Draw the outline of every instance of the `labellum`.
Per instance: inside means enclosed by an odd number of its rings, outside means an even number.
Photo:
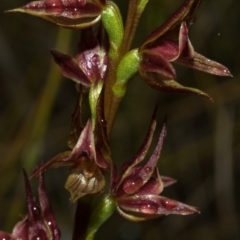
[[[105,179],[101,171],[95,163],[87,162],[82,162],[75,170],[75,171],[70,174],[67,179],[65,184],[65,188],[70,192],[71,196],[70,201],[74,202],[78,199],[88,194],[93,194],[101,192],[105,185]]]

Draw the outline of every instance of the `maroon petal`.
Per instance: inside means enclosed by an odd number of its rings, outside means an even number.
[[[162,79],[162,77],[157,74],[140,72],[140,74],[148,84],[149,85],[153,88],[158,90],[166,92],[185,93],[193,93],[203,97],[205,97],[212,101],[212,99],[205,93],[199,90],[194,88],[186,87],[180,84],[174,80],[172,79]]]
[[[59,168],[57,167],[72,165],[73,163],[73,161],[69,160],[68,159],[71,153],[71,151],[68,151],[61,153],[56,156],[47,162],[41,164],[35,168],[31,176],[32,177],[38,176],[46,170],[50,168]]]
[[[109,168],[110,170],[109,164],[105,159],[103,155],[100,150],[96,149],[96,164],[101,168],[105,169]]]
[[[39,184],[38,191],[39,199],[42,215],[43,218],[47,225],[51,230],[52,236],[54,240],[59,240],[61,235],[60,231],[57,226],[56,221],[51,208],[47,195],[46,188],[43,177],[43,174],[40,174],[39,177]]]
[[[0,239],[3,240],[25,240],[23,239],[22,239],[16,236],[15,238],[13,235],[0,231]]]
[[[124,192],[128,194],[132,194],[139,190],[151,177],[156,169],[157,163],[162,149],[163,141],[166,135],[166,123],[164,123],[158,142],[152,155],[145,165],[142,167],[140,169],[134,176],[128,178],[124,181],[123,188]],[[161,180],[159,177],[159,184],[161,185]],[[159,186],[161,191],[163,187],[164,186]]]
[[[155,54],[158,54],[162,56],[165,60],[166,61],[172,61],[172,60],[177,58],[179,54],[179,47],[178,42],[171,40],[164,40],[160,42],[152,48],[151,47],[151,52],[155,52]]]
[[[47,239],[47,235],[44,222],[42,220],[41,212],[39,207],[34,200],[34,197],[33,197],[30,185],[29,180],[25,171],[23,170],[24,177],[25,183],[26,192],[27,200],[28,216],[28,220],[26,225],[28,229],[28,239]],[[26,231],[26,228],[23,230]],[[25,232],[24,235],[26,234]]]
[[[79,44],[79,48],[80,52],[77,56],[77,60],[79,65],[82,69],[88,78],[91,79],[91,82],[95,82],[98,79],[100,79],[99,68],[98,70],[99,64],[99,56],[98,52],[99,48],[97,40],[94,35],[91,27],[86,29],[82,30],[81,35],[81,39]]]
[[[32,175],[31,177],[37,176],[41,173],[50,168],[57,168],[63,166],[74,165],[76,162],[76,166],[80,164],[77,161],[83,156],[87,157],[89,160],[95,162],[97,165],[96,153],[95,146],[94,137],[91,125],[91,121],[89,120],[80,135],[77,143],[71,153],[69,150],[59,154],[53,158],[49,161],[40,165],[34,170]]]
[[[133,175],[136,171],[135,170],[133,174],[133,168],[142,161],[145,157],[152,141],[152,139],[156,126],[156,112],[157,108],[156,108],[153,114],[152,118],[151,123],[146,136],[141,146],[138,151],[133,158],[132,161],[125,164],[122,169],[121,179],[118,183],[117,188],[120,186],[123,181],[124,180],[128,177]],[[138,170],[140,168],[137,168],[137,172]]]
[[[24,239],[28,239],[28,216],[25,216],[24,218],[15,225],[12,232],[12,236],[20,238],[26,240]]]
[[[107,69],[107,60],[108,62],[107,54],[106,50],[103,44],[103,39],[97,39],[97,37],[93,34],[93,30],[90,28],[88,28],[81,31],[81,40],[79,44],[79,53],[77,57],[77,60],[79,65],[84,72],[87,77],[92,81],[90,82],[95,82],[100,79],[103,80]],[[100,24],[100,30],[98,31],[101,31],[102,26]]]
[[[36,203],[32,194],[32,192],[29,181],[28,177],[24,169],[23,171],[25,184],[27,200],[28,212],[28,218],[30,222],[38,222],[41,217],[41,213],[39,207]]]
[[[194,49],[188,37],[188,30],[186,22],[182,22],[180,29],[179,38],[179,54],[177,58],[191,59],[193,58],[195,54],[194,53]],[[174,61],[174,60],[175,59],[171,60]]]
[[[185,215],[192,214],[198,212],[199,214],[199,211],[194,207],[189,206],[180,202],[160,196],[154,195],[134,195],[130,196],[126,196],[117,200],[118,206],[127,211],[129,211],[139,213],[146,215],[167,215],[172,214]]]
[[[188,25],[193,18],[201,2],[201,0],[186,0],[178,10],[164,23],[158,28],[153,31],[146,40],[142,46],[142,48],[146,48],[146,45],[152,46],[153,45],[158,41],[168,38],[173,39],[178,35],[178,29],[181,23],[181,22],[185,21]]]
[[[209,59],[195,52],[194,56],[195,57],[191,59],[183,58],[181,57],[176,60],[176,63],[180,64],[184,66],[188,67],[212,74],[220,76],[232,76],[232,75],[228,69],[224,66],[223,65]]]
[[[164,186],[161,177],[160,177],[158,169],[156,167],[155,171],[156,173],[155,175],[157,176],[151,176],[151,178],[138,190],[136,194],[139,195],[144,195],[149,194],[156,195],[160,194],[163,190]]]
[[[55,50],[51,50],[51,52],[53,56],[55,61],[59,66],[61,70],[63,75],[68,78],[69,78],[78,83],[80,83],[86,86],[90,86],[91,84],[91,82],[81,69],[78,64],[76,60],[68,55],[61,53]]]
[[[88,27],[94,24],[100,20],[101,16],[102,8],[97,4],[84,0],[46,0],[42,1],[34,1],[20,8],[14,9],[7,12],[20,12],[25,13],[45,19],[58,25],[63,27],[76,29],[80,29]]]
[[[160,55],[165,59],[170,62],[174,61],[180,57],[188,59],[190,59],[194,57],[194,50],[192,45],[188,37],[188,29],[186,23],[187,22],[182,22],[179,33],[179,43],[176,41],[168,39],[166,40],[159,41],[155,46],[151,48],[151,52],[153,52]],[[172,78],[174,77],[170,77],[168,78]]]
[[[157,215],[143,215],[139,214],[139,216],[135,216],[134,214],[130,213],[128,213],[124,211],[119,207],[117,205],[117,210],[120,215],[126,219],[130,221],[139,222],[145,221],[151,219],[158,217]]]
[[[169,186],[177,182],[178,181],[170,177],[162,176],[161,175],[161,179],[163,183],[164,187],[164,188]]]
[[[164,78],[170,79],[174,79],[176,78],[176,74],[175,70],[171,64],[172,63],[169,63],[165,57],[158,53],[160,52],[156,51],[154,50],[156,49],[150,49],[152,50],[147,50],[143,52],[142,53],[142,60],[139,67],[140,67],[141,71],[148,72],[158,73],[160,75]]]
[[[74,160],[78,160],[81,156],[85,155],[88,159],[96,163],[96,156],[95,143],[94,136],[92,128],[92,125],[90,120],[89,119],[79,138],[77,143],[68,159],[65,161]]]

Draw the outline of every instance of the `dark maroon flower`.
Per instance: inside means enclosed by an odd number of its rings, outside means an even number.
[[[62,27],[76,29],[81,29],[86,28],[93,25],[99,21],[100,21],[103,8],[105,4],[105,0],[41,0],[39,1],[33,1],[22,7],[7,11],[10,12],[20,12],[25,13],[45,19],[58,25]]]
[[[191,214],[199,211],[195,208],[179,202],[159,195],[163,190],[166,187],[174,183],[174,179],[168,177],[160,176],[157,166],[157,163],[162,149],[163,141],[166,135],[166,123],[164,125],[156,147],[152,155],[146,163],[141,163],[145,157],[151,143],[156,124],[156,120],[153,118],[152,122],[146,137],[142,145],[132,161],[123,166],[121,175],[117,175],[114,169],[112,175],[113,175],[111,193],[116,200],[118,212],[124,217],[130,220],[137,221],[141,221],[158,217],[161,215],[175,214],[184,215]]]
[[[75,59],[70,56],[54,50],[51,51],[55,61],[59,66],[64,76],[71,79],[77,83],[80,83],[88,87],[92,85],[92,84],[96,84],[104,79],[105,73],[107,69],[107,64],[108,60],[107,55],[107,41],[106,34],[103,28],[100,26],[96,34],[93,33],[92,28],[88,28],[81,31],[81,39],[79,43],[79,51]]]
[[[59,154],[49,161],[41,165],[34,170],[33,176],[35,176],[46,170],[50,168],[57,168],[63,166],[71,166],[70,170],[71,172],[67,179],[65,184],[65,188],[70,192],[71,196],[71,201],[74,202],[79,198],[84,196],[88,194],[93,194],[101,192],[105,185],[105,179],[102,170],[108,168],[108,165],[104,158],[102,154],[95,146],[95,141],[91,121],[89,120],[80,135],[78,141],[72,151],[66,151]]]
[[[27,206],[28,212],[26,217],[15,225],[12,233],[10,234],[0,231],[0,240],[30,240],[34,239],[45,240],[60,240],[60,232],[56,224],[56,222],[49,203],[43,177],[41,173],[39,176],[39,184],[38,191],[40,207],[36,202],[34,197],[33,197],[29,181],[25,171],[23,170],[25,183],[27,200]]]
[[[192,92],[206,97],[210,97],[208,95],[196,89],[182,86],[176,80],[176,73],[174,68],[170,62],[173,62],[192,68],[209,73],[221,76],[231,76],[230,71],[224,66],[201,55],[195,51],[188,37],[188,26],[193,18],[202,0],[186,0],[180,8],[163,24],[152,32],[143,44],[139,51],[142,59],[139,68],[140,74],[148,84],[154,88],[164,91],[187,92]]]

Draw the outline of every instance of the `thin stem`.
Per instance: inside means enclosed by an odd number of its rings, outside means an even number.
[[[114,60],[110,60],[106,77],[105,82],[105,91],[104,95],[105,109],[105,116],[107,123],[107,131],[108,135],[110,135],[120,103],[121,103],[122,98],[114,96],[112,89],[116,79],[116,75],[117,67],[121,59],[129,50],[131,46],[139,21],[141,15],[145,7],[148,0],[130,0],[128,10],[123,40],[121,45],[118,57]]]
[[[72,240],[84,240],[86,239],[87,231],[88,226],[91,214],[91,210],[93,198],[94,197],[89,195],[79,200],[78,200],[76,209],[75,214],[74,226]]]
[[[129,3],[128,12],[126,21],[125,26],[125,30],[123,39],[122,50],[123,52],[127,52],[129,49],[131,45],[133,38],[135,34],[138,23],[139,17],[137,13],[137,8],[138,0],[131,0]]]
[[[116,104],[116,100],[117,100],[112,91],[112,88],[115,82],[116,76],[116,66],[118,65],[119,61],[120,60],[110,60],[108,65],[108,69],[105,81],[104,88],[104,107],[105,119],[107,123],[107,133],[109,136],[112,129],[115,118],[116,113],[118,109],[118,105],[120,104]]]

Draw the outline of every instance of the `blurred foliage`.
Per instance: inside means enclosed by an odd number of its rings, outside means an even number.
[[[173,239],[184,240],[188,239],[231,240],[240,239],[239,221],[240,215],[238,203],[240,199],[239,187],[240,175],[240,65],[240,30],[239,0],[204,0],[198,12],[196,20],[190,27],[190,39],[196,50],[200,53],[227,66],[233,74],[234,78],[221,78],[181,67],[177,67],[178,81],[185,85],[199,88],[207,93],[214,99],[214,103],[193,95],[181,94],[176,95],[160,93],[150,88],[138,77],[133,79],[118,114],[111,141],[112,153],[119,166],[125,161],[130,159],[140,144],[146,132],[154,106],[158,104],[159,108],[158,115],[159,122],[157,135],[160,131],[164,116],[168,116],[168,135],[164,144],[164,148],[159,164],[161,174],[176,178],[178,182],[162,194],[200,208],[201,214],[186,217],[176,216],[165,217],[140,224],[128,222],[116,214],[100,229],[97,239],[133,240],[162,239],[169,240]],[[66,142],[72,114],[77,96],[74,84],[68,80],[63,79],[58,68],[54,65],[48,50],[54,48],[67,53],[76,54],[79,33],[68,30],[62,30],[45,21],[22,14],[3,14],[4,10],[11,9],[26,4],[24,0],[9,0],[1,2],[0,11],[1,22],[0,27],[0,109],[1,113],[0,144],[1,159],[0,166],[0,228],[9,232],[24,211],[25,197],[21,167],[22,165],[30,173],[35,165],[52,157],[67,148]],[[58,171],[52,170],[46,173],[47,186],[56,216],[63,234],[62,239],[70,239],[74,208],[68,201],[69,196],[63,187],[67,169],[59,169]],[[150,30],[162,23],[184,0],[150,0],[142,18],[134,44],[135,48],[144,40]],[[126,9],[128,1],[119,1],[121,11]],[[32,185],[37,183],[33,178]]]

